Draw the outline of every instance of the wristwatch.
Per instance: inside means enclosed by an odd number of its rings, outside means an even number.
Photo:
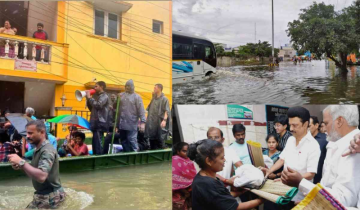
[[[26,162],[24,162],[26,161],[22,159],[19,163],[19,167],[22,168]]]

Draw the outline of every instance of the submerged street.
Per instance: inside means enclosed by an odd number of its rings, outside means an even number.
[[[61,174],[61,180],[67,194],[67,200],[60,207],[60,209],[124,209],[167,209],[171,208],[171,171],[170,162],[138,166],[131,166],[127,167],[93,171],[74,173],[65,173]],[[33,198],[34,189],[29,178],[25,176],[9,180],[0,181],[0,209],[24,209]]]
[[[266,66],[246,66],[222,67],[217,67],[217,73],[209,78],[190,83],[173,85],[173,99],[175,104],[224,104],[228,103],[247,104],[283,104],[290,105],[313,104],[337,104],[342,103],[346,104],[353,103],[360,103],[360,66],[350,66],[347,76],[341,75],[335,65],[329,65],[325,60],[300,63],[295,66],[293,62],[282,62],[279,67],[273,68]]]

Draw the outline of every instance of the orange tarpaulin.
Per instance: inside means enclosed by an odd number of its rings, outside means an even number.
[[[350,61],[354,63],[356,62],[356,56],[354,53],[349,55],[348,54],[347,61]]]

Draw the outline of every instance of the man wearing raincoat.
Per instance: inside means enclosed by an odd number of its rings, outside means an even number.
[[[149,139],[151,149],[164,149],[164,141],[166,140],[168,132],[169,124],[170,109],[168,100],[162,92],[163,88],[162,84],[155,84],[154,90],[153,97],[148,107],[147,106],[148,115],[145,130],[145,138]]]
[[[138,128],[138,124],[139,118],[141,122],[140,125],[140,132],[144,132],[146,120],[144,107],[142,99],[139,95],[135,93],[134,81],[130,80],[126,82],[125,88],[125,92],[120,93],[121,100],[120,101],[120,118],[119,123],[120,137],[124,151],[125,152],[136,151],[140,150],[139,149],[137,141]]]

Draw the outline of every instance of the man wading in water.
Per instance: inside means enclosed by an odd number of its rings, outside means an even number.
[[[60,204],[65,201],[66,195],[61,185],[59,174],[59,157],[56,150],[54,148],[46,138],[46,129],[44,123],[39,120],[29,122],[26,126],[27,134],[27,140],[36,147],[31,164],[27,163],[17,155],[15,154],[8,155],[9,160],[14,170],[18,170],[22,169],[32,180],[33,186],[36,190],[33,197],[33,201],[26,207],[29,209],[53,209],[59,207]]]

